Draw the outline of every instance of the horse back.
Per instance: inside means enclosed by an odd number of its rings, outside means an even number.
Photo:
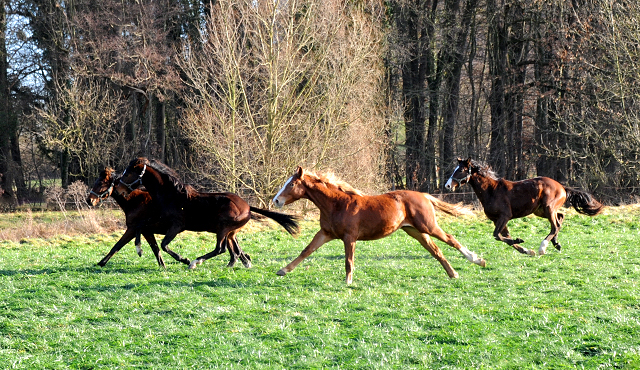
[[[215,232],[219,229],[232,224],[240,224],[244,225],[250,218],[250,208],[247,202],[235,194],[231,193],[218,193],[196,192],[184,200],[181,211],[183,212],[185,219],[185,225],[186,229],[194,231],[210,231]]]
[[[404,220],[404,207],[400,198],[395,192],[378,195],[350,195],[334,199],[331,203],[331,208],[321,209],[321,216],[320,223],[323,230],[337,239],[341,239],[347,235],[357,235],[357,240],[375,240],[387,236],[397,230]]]
[[[535,178],[512,182],[504,180],[505,184],[505,188],[508,193],[509,202],[513,218],[523,217],[533,213],[542,213],[546,207],[556,209],[565,203],[566,193],[563,186],[556,181],[548,177],[537,177]]]

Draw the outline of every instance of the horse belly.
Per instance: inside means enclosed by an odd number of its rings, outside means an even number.
[[[389,236],[400,228],[402,220],[391,217],[384,217],[377,216],[379,217],[362,220],[359,224],[359,233],[358,240],[375,240]]]

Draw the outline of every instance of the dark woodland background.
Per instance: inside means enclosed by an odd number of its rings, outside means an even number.
[[[132,157],[142,155],[162,160],[202,189],[233,191],[265,205],[298,164],[317,170],[331,169],[354,186],[372,192],[403,188],[439,193],[456,163],[455,157],[471,157],[486,162],[501,176],[514,180],[543,175],[591,191],[608,204],[636,203],[639,183],[640,101],[640,5],[635,1],[593,0],[409,0],[371,1],[137,0],[4,0],[0,9],[0,164],[2,199],[9,208],[41,199],[47,188],[81,181],[90,184],[106,165],[121,171]]]

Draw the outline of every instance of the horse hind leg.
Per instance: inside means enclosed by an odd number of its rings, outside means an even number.
[[[230,238],[230,243],[231,243],[239,258],[243,264],[245,268],[251,268],[252,266],[251,259],[250,255],[244,252],[239,245],[236,238],[234,233],[234,235]]]
[[[564,215],[560,213],[555,214],[551,214],[548,218],[551,225],[551,230],[549,234],[541,243],[539,250],[539,255],[543,255],[546,254],[546,250],[550,241],[552,242],[555,248],[559,251],[561,251],[561,246],[557,240],[557,236],[561,228],[563,219],[564,219]]]
[[[482,267],[486,267],[486,261],[480,257],[474,252],[469,250],[456,240],[454,236],[445,232],[436,224],[432,230],[426,230],[426,233],[438,239],[459,251],[467,260]]]
[[[427,233],[422,233],[416,229],[412,227],[403,227],[403,230],[412,237],[420,242],[420,243],[442,266],[445,270],[448,276],[453,279],[459,277],[458,273],[457,273],[446,259],[439,248],[437,246],[429,237]]]
[[[233,267],[238,259],[238,257],[246,268],[251,268],[251,257],[242,250],[237,241],[236,236],[237,231],[235,230],[227,234],[226,240],[227,246],[230,256],[230,261],[227,267]]]
[[[558,231],[555,236],[551,240],[554,246],[558,251],[562,250],[561,244],[557,241],[557,237],[559,232],[562,227],[562,225],[564,218],[564,214],[558,212],[557,217],[557,222],[556,222],[558,229]]]

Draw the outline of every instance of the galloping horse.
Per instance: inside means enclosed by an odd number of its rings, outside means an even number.
[[[483,206],[485,214],[495,225],[493,236],[498,240],[506,243],[523,254],[535,255],[534,250],[529,250],[518,245],[524,241],[520,238],[512,240],[507,225],[509,220],[526,216],[532,213],[539,217],[548,219],[551,225],[551,231],[541,244],[539,248],[539,254],[544,255],[550,240],[558,251],[562,249],[557,239],[557,235],[562,225],[564,217],[563,213],[558,213],[558,209],[566,202],[573,206],[578,213],[594,216],[601,212],[604,206],[592,197],[589,193],[567,187],[548,177],[539,177],[515,182],[498,178],[490,168],[469,158],[465,160],[458,159],[458,165],[445,185],[447,189],[454,191],[459,186],[469,183]]]
[[[274,205],[281,207],[302,198],[308,199],[320,209],[320,228],[309,245],[301,252],[299,256],[276,273],[282,276],[291,271],[302,261],[326,242],[335,239],[340,239],[344,242],[345,254],[346,284],[351,284],[354,265],[354,253],[357,240],[373,240],[385,237],[401,228],[420,243],[444,268],[450,278],[457,278],[458,274],[451,266],[438,247],[428,236],[433,236],[458,250],[470,261],[484,267],[485,261],[463,246],[451,235],[445,233],[438,225],[436,221],[434,208],[452,215],[462,214],[463,208],[440,201],[428,194],[411,191],[396,191],[374,196],[363,195],[344,182],[333,180],[326,176],[321,176],[298,167],[295,172],[273,199]]]
[[[153,201],[149,193],[139,189],[133,190],[127,198],[117,192],[113,192],[114,185],[119,181],[119,177],[115,176],[115,171],[109,167],[100,172],[87,198],[87,203],[92,206],[97,206],[99,202],[111,196],[125,213],[127,229],[123,235],[104,258],[97,265],[104,266],[112,256],[116,253],[135,236],[135,244],[137,252],[141,257],[142,253],[140,246],[140,232],[145,237],[155,255],[159,265],[164,268],[165,264],[160,253],[154,234],[165,234],[169,226],[166,222],[162,223],[159,217],[160,211],[157,203]],[[235,251],[232,244],[229,249],[230,256],[229,267],[235,266],[238,256],[246,267],[251,267],[250,256],[246,255],[239,249]],[[174,252],[166,246],[166,251],[178,261],[189,263],[187,259]]]
[[[160,209],[158,216],[165,220],[168,226],[161,244],[163,250],[177,234],[185,230],[196,231],[208,231],[216,234],[217,238],[216,248],[211,252],[197,258],[188,265],[191,270],[206,260],[224,252],[227,243],[240,250],[235,235],[250,219],[259,219],[263,216],[273,219],[282,226],[292,235],[296,235],[299,230],[296,217],[253,207],[234,193],[215,193],[199,192],[189,185],[182,183],[175,172],[166,165],[146,158],[141,157],[131,161],[116,186],[116,192],[126,195],[134,190],[134,188],[144,184],[154,201],[158,203]]]

